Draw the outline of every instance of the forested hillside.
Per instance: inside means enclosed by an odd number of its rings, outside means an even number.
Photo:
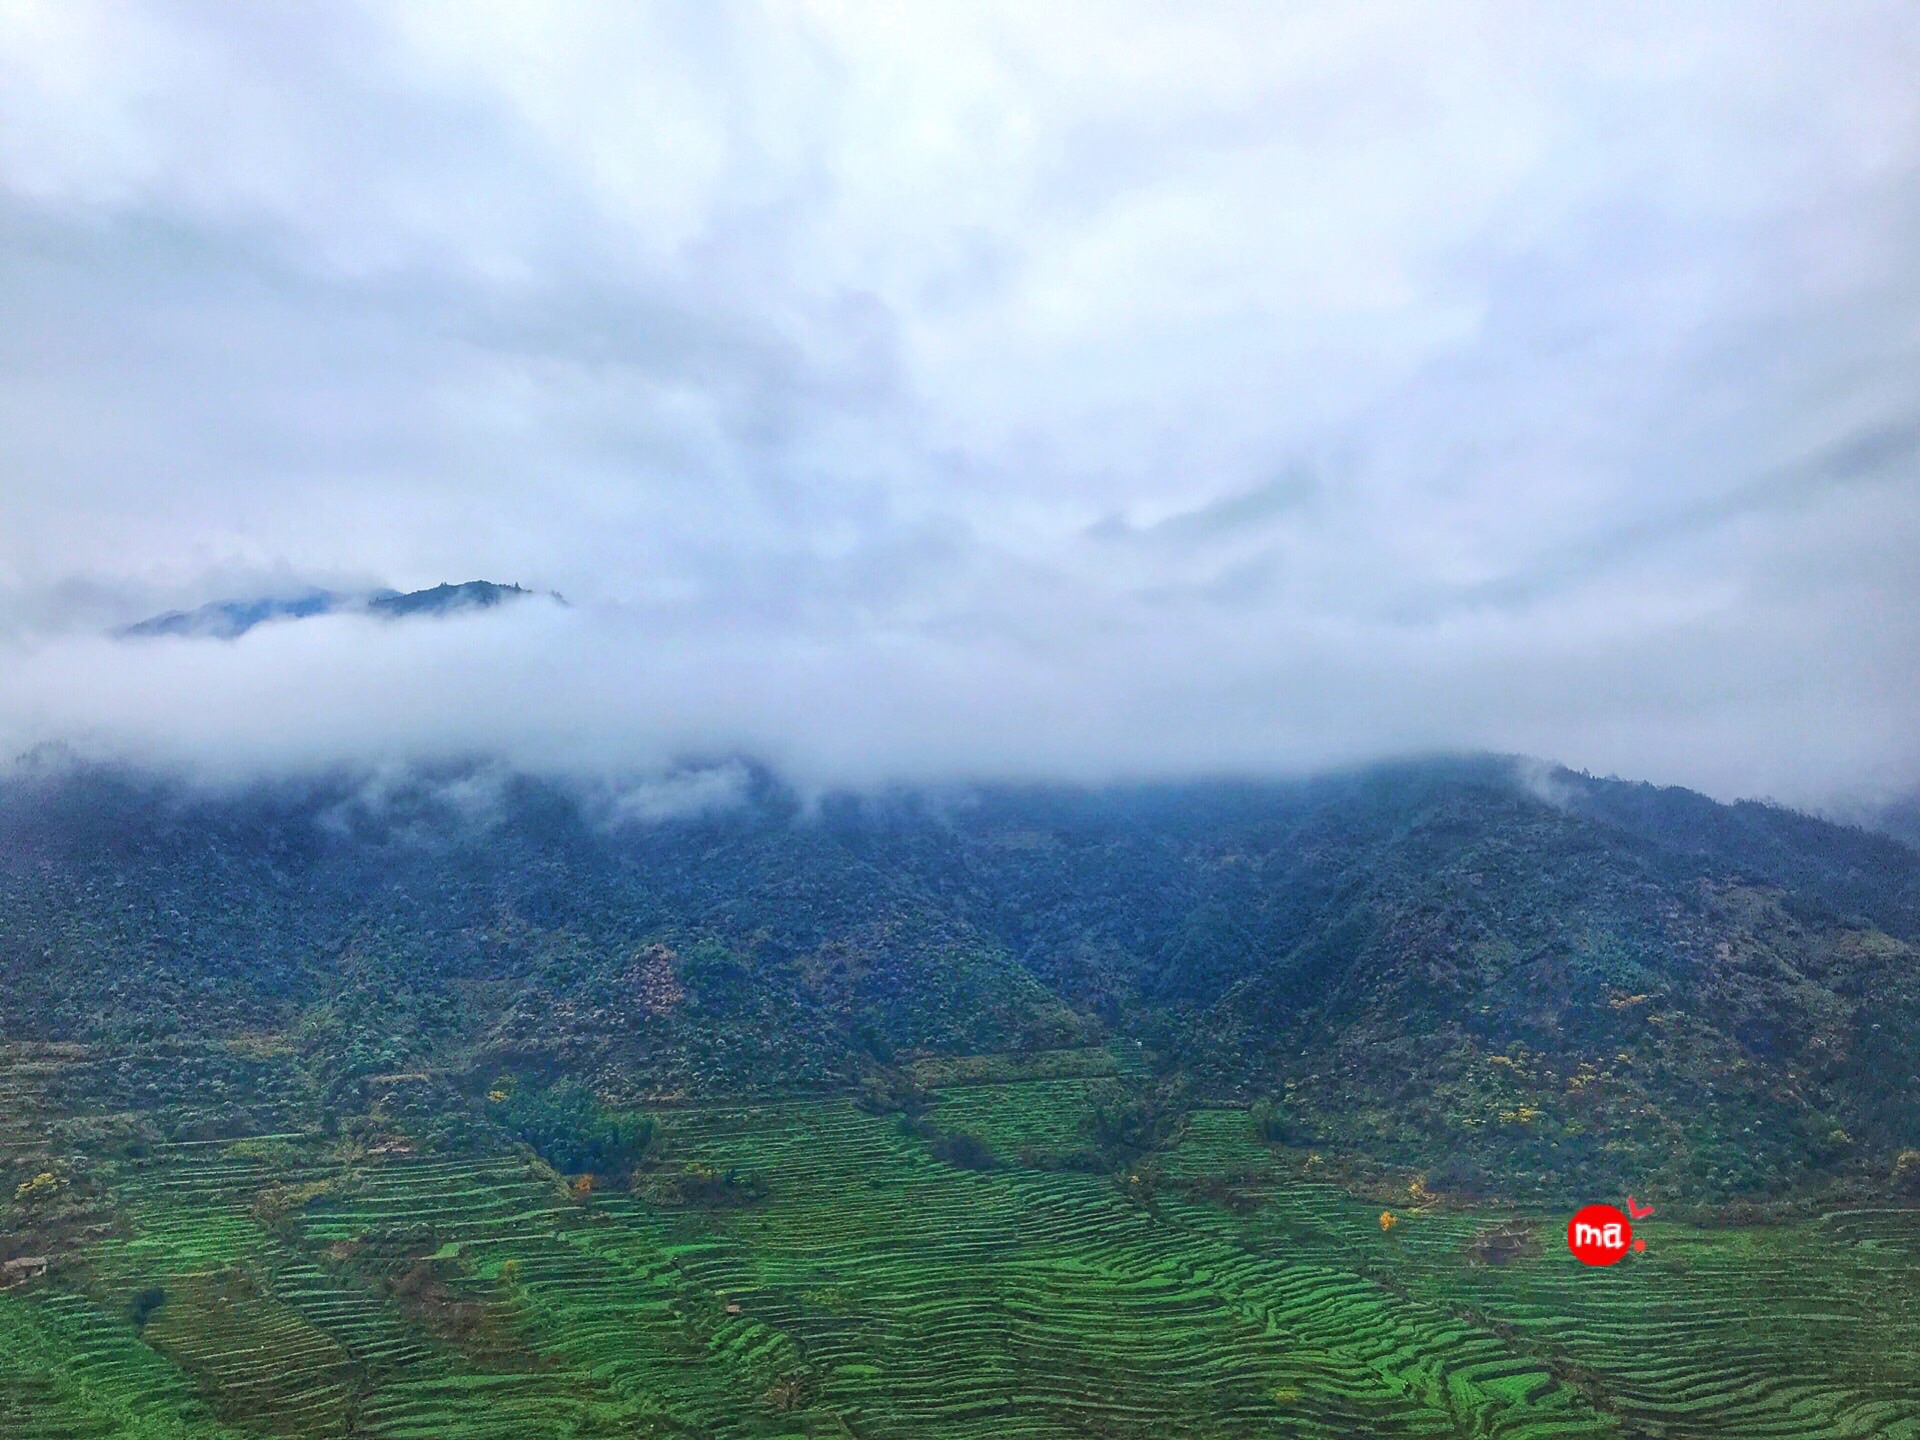
[[[1072,791],[994,789],[801,799],[762,771],[724,808],[641,823],[553,783],[452,769],[369,790],[347,779],[213,795],[126,773],[68,771],[14,782],[4,800],[4,1018],[9,1039],[113,1046],[130,1089],[99,1099],[138,1112],[137,1094],[230,1066],[236,1105],[289,1107],[304,1120],[350,1125],[367,1102],[370,1076],[418,1072],[444,1093],[445,1124],[466,1123],[496,1073],[563,1076],[623,1105],[668,1097],[886,1089],[920,1055],[1041,1052],[1125,1041],[1164,1090],[1268,1107],[1276,1137],[1435,1172],[1459,1193],[1568,1195],[1657,1180],[1699,1197],[1768,1196],[1868,1179],[1920,1139],[1920,856],[1895,841],[1777,810],[1561,773],[1526,783],[1507,761],[1412,765],[1311,782]],[[241,1040],[299,1059],[264,1089],[242,1078]],[[239,1123],[238,1113],[209,1105],[204,1124]]]

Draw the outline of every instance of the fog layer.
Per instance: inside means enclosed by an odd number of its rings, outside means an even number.
[[[13,753],[44,742],[233,774],[482,751],[534,769],[651,769],[687,755],[753,754],[816,781],[1285,772],[1415,750],[1496,748],[1711,790],[1821,803],[1920,783],[1920,32],[1913,6],[998,6],[99,6],[67,0],[9,6],[0,81],[0,742]],[[263,626],[235,640],[113,641],[114,626],[204,600],[479,578],[561,591],[572,602],[394,625],[348,615]]]

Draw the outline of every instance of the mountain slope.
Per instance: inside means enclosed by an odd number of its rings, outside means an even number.
[[[1277,1102],[1275,1132],[1295,1142],[1434,1173],[1457,1193],[1594,1194],[1655,1178],[1694,1195],[1775,1194],[1885,1173],[1899,1148],[1920,1143],[1920,958],[1912,907],[1920,855],[1805,817],[1561,774],[1549,799],[1493,760],[1402,766],[1300,784],[952,792],[830,798],[812,815],[763,773],[736,810],[610,829],[592,800],[527,778],[505,782],[481,817],[451,801],[474,777],[424,774],[371,807],[350,779],[215,798],[104,771],[15,782],[0,801],[0,1025],[8,1038],[178,1050],[263,1035],[298,1053],[305,1105],[352,1109],[370,1076],[422,1072],[470,1100],[498,1073],[576,1078],[610,1099],[892,1086],[917,1055],[1039,1051],[1115,1038],[1144,1043],[1162,1082],[1224,1100]]]

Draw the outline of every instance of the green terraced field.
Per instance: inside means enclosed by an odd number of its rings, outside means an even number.
[[[617,1436],[1099,1437],[1920,1437],[1920,1211],[1860,1210],[1789,1228],[1705,1230],[1651,1220],[1648,1251],[1606,1271],[1581,1268],[1557,1240],[1564,1217],[1538,1215],[1539,1251],[1490,1265],[1469,1253],[1491,1216],[1407,1208],[1383,1231],[1377,1203],[1354,1198],[1257,1142],[1244,1112],[1200,1110],[1139,1182],[1048,1168],[1048,1156],[1074,1148],[1099,1065],[1021,1078],[950,1074],[929,1119],[980,1134],[1007,1161],[988,1171],[943,1164],[913,1129],[835,1098],[663,1111],[651,1174],[697,1163],[740,1170],[765,1188],[761,1197],[713,1207],[671,1203],[657,1186],[579,1196],[525,1154],[355,1156],[298,1133],[248,1155],[220,1142],[175,1143],[119,1165],[109,1180],[114,1220],[61,1255],[52,1274],[0,1293],[0,1434],[11,1440],[341,1435],[387,1440]],[[135,1295],[157,1286],[167,1295],[140,1329],[130,1315]],[[9,1079],[24,1107],[37,1074],[19,1066]]]

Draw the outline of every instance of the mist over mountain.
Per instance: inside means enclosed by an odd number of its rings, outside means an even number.
[[[1861,817],[1860,822],[1903,841],[1920,851],[1920,793],[1901,797],[1870,809]]]
[[[0,754],[48,743],[235,774],[500,752],[517,763],[615,771],[684,753],[749,752],[824,783],[1282,775],[1435,750],[1543,754],[1591,771],[1824,808],[1883,801],[1920,785],[1920,614],[1912,556],[1920,547],[1920,223],[1915,22],[1900,5],[1689,16],[1578,6],[1548,18],[1128,7],[1123,18],[943,10],[875,29],[836,8],[684,25],[649,7],[436,24],[402,6],[204,16],[138,4],[113,23],[80,6],[37,6],[0,76],[0,374],[12,448],[0,495]],[[350,613],[253,626],[224,647],[112,647],[98,633],[218,599],[416,589],[465,575],[561,591],[577,609],[374,635]]]

